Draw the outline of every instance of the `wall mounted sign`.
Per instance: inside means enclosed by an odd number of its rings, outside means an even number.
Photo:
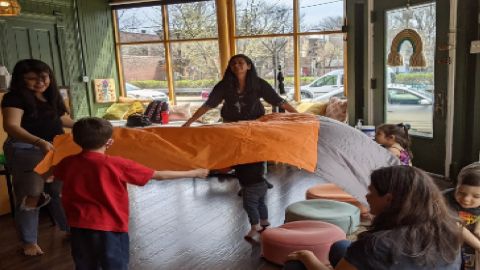
[[[116,96],[115,83],[113,79],[96,79],[95,78],[94,83],[95,101],[98,103],[106,103],[115,102],[116,100]]]

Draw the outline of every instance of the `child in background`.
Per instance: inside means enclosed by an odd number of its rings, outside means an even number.
[[[400,159],[402,165],[412,165],[411,160],[413,156],[410,150],[410,138],[408,132],[409,126],[402,123],[400,124],[383,124],[376,128],[376,133],[375,138],[376,142],[382,145],[388,149],[395,156]]]
[[[252,238],[266,229],[270,224],[268,220],[268,209],[265,200],[268,188],[264,174],[265,167],[263,162],[259,162],[255,163],[235,165],[235,171],[236,175],[242,188],[243,207],[247,214],[251,226],[250,230],[244,238],[248,241],[254,239]]]
[[[462,223],[463,229],[462,236],[463,234],[464,244],[462,248],[462,270],[476,270],[476,250],[480,250],[480,222],[477,221],[480,219],[480,163],[476,162],[464,167],[459,174],[456,188],[445,191],[445,196],[447,201],[450,205],[457,213]]]
[[[54,178],[63,182],[62,201],[71,230],[71,250],[76,269],[127,269],[129,258],[129,242],[128,231],[129,207],[127,183],[142,186],[152,179],[160,180],[177,178],[198,177],[205,178],[209,171],[205,169],[199,169],[187,171],[156,171],[130,160],[105,154],[106,149],[113,144],[112,134],[113,130],[112,125],[106,120],[93,117],[78,120],[74,125],[72,131],[74,141],[83,149],[82,153],[64,158],[53,170]]]

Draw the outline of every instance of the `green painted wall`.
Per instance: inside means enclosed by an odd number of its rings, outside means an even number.
[[[458,10],[457,35],[456,62],[455,100],[453,148],[453,158],[451,168],[451,177],[455,178],[461,168],[469,163],[479,160],[480,142],[480,54],[470,54],[470,45],[472,40],[480,40],[479,14],[480,10],[480,1],[463,0],[459,0]]]
[[[0,17],[0,30],[8,31],[3,25],[8,24],[10,20],[17,20],[25,18],[41,21],[46,20],[54,20],[56,29],[56,35],[61,61],[61,69],[62,78],[57,78],[59,84],[70,85],[74,118],[92,115],[101,116],[110,104],[98,104],[94,102],[92,79],[101,78],[114,78],[118,83],[118,76],[116,68],[114,44],[114,39],[111,10],[106,0],[19,0],[22,7],[21,16],[11,19],[7,17]],[[10,53],[8,46],[0,46],[0,55],[6,55]],[[0,45],[5,44],[6,33],[0,36]],[[3,62],[11,72],[15,63],[7,63]],[[80,79],[84,76],[88,76],[89,82],[85,83]]]

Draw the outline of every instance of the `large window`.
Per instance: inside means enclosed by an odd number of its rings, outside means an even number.
[[[168,97],[168,92],[167,79],[165,63],[165,52],[163,44],[147,44],[145,45],[122,45],[120,50],[125,84],[125,95],[130,98],[147,99],[151,98],[155,95],[153,94],[162,95],[161,93],[156,93],[156,91],[164,93],[164,97]]]
[[[274,34],[289,33],[293,32],[293,0],[236,0],[236,35],[241,36],[248,36],[264,34]]]
[[[298,80],[301,87],[297,90],[302,99],[312,99],[321,100],[336,96],[343,96],[344,78],[344,33],[341,32],[344,19],[344,0],[300,0],[298,9],[294,9],[294,0],[236,0],[236,35],[237,52],[246,54],[254,60],[259,74],[277,88],[278,84],[275,80],[280,67],[285,78],[284,82],[288,98],[294,98],[294,65],[297,60],[300,67]],[[294,32],[294,12],[298,12],[299,22],[300,27],[298,32]],[[298,59],[295,58],[294,43],[295,38],[299,40]],[[330,83],[324,83],[328,79]]]
[[[196,41],[194,42],[182,42],[172,43],[171,48],[174,83],[177,103],[189,103],[195,106],[201,105],[204,101],[202,98],[202,93],[209,92],[218,81],[220,72],[218,45],[217,41]]]
[[[162,40],[164,35],[163,31],[161,11],[161,7],[157,6],[153,7],[134,8],[118,10],[117,13],[119,41],[123,43],[137,42],[154,41]]]
[[[273,37],[271,38],[249,38],[239,39],[237,43],[237,51],[250,57],[255,64],[258,75],[269,82],[273,86],[275,83],[276,74],[278,70],[278,66],[282,66],[283,74],[286,77],[285,84],[289,86],[293,86],[293,38],[289,37]]]
[[[417,5],[410,8],[403,8],[391,10],[386,13],[386,41],[385,48],[387,52],[391,53],[392,46],[401,31],[407,29],[416,31],[421,40],[423,47],[418,54],[415,54],[416,50],[412,45],[411,41],[404,41],[399,44],[398,50],[399,58],[404,61],[397,63],[391,62],[387,62],[385,68],[386,85],[385,106],[385,122],[394,124],[401,123],[410,124],[411,128],[410,133],[421,136],[429,137],[433,137],[433,124],[434,96],[435,92],[434,85],[434,73],[436,45],[435,46],[436,34],[436,3],[428,3],[430,4]],[[414,63],[420,59],[424,59],[424,65],[419,65]]]
[[[344,16],[344,5],[343,0],[300,0],[300,31],[303,32],[340,31],[343,24]]]
[[[344,0],[243,0],[235,0],[233,8],[234,18],[228,17],[222,24],[233,23],[236,27],[228,28],[229,36],[235,39],[236,53],[242,53],[252,58],[260,76],[278,89],[278,72],[282,70],[287,97],[293,98],[295,85],[301,86],[296,90],[305,99],[325,98],[333,96],[343,96],[344,35],[342,28],[344,17]],[[230,55],[228,48],[219,48],[217,13],[215,1],[201,1],[189,3],[168,5],[164,8],[160,6],[120,9],[116,11],[118,39],[117,46],[120,57],[126,95],[138,96],[161,93],[172,96],[177,103],[189,103],[198,106],[203,102],[212,88],[223,76],[224,71],[221,66],[220,55]],[[295,30],[294,18],[298,18],[299,29]],[[295,79],[295,66],[299,67],[298,77]],[[298,7],[293,6],[298,2]]]
[[[203,102],[201,98],[202,91],[211,88],[218,79],[220,74],[216,14],[214,1],[203,1],[194,3],[168,5],[165,15],[162,11],[162,6],[122,9],[116,11],[118,23],[118,43],[124,82],[124,94],[129,97],[145,99],[160,98],[168,99],[169,91],[173,91],[173,96],[178,103],[188,102],[198,106]],[[168,29],[163,27],[164,15],[168,17]],[[169,49],[171,62],[169,67],[167,61],[167,46]],[[169,79],[173,85],[173,89],[169,89]]]

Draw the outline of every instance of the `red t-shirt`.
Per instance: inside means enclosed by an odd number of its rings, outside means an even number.
[[[85,151],[79,154],[67,157],[60,162],[54,169],[54,175],[57,180],[63,181],[62,201],[66,214],[68,222],[71,227],[82,228],[105,231],[122,232],[128,232],[129,207],[127,183],[142,186],[146,184],[153,176],[154,170],[127,159],[111,156],[96,152]]]

